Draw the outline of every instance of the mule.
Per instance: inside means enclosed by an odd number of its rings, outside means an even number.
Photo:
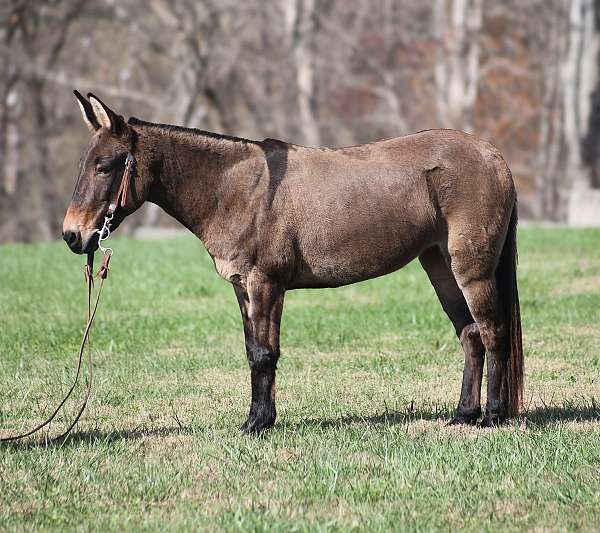
[[[519,414],[523,387],[523,362],[516,268],[517,199],[511,172],[496,147],[476,137],[455,130],[429,130],[393,139],[337,149],[304,147],[272,139],[257,141],[130,118],[127,122],[91,93],[87,99],[75,91],[83,118],[93,136],[80,164],[76,187],[63,224],[63,237],[74,253],[89,253],[98,247],[98,231],[122,178],[126,159],[132,155],[136,169],[126,201],[114,212],[113,228],[147,201],[157,204],[200,239],[211,256],[217,273],[232,284],[241,312],[251,384],[251,400],[248,417],[241,430],[254,434],[272,426],[276,420],[275,395],[276,366],[280,355],[280,324],[286,290],[306,288],[339,287],[393,272],[418,257],[464,349],[465,363],[459,402],[452,424],[495,425]],[[482,417],[481,392],[484,358],[487,353],[487,405]]]

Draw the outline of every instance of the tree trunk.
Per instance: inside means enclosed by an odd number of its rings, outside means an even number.
[[[434,73],[436,86],[438,119],[442,127],[461,129],[472,133],[474,126],[474,111],[478,95],[480,51],[480,34],[482,23],[482,0],[436,0],[433,13],[434,33],[437,43],[437,58]]]
[[[316,118],[314,96],[315,89],[314,84],[314,70],[311,37],[314,29],[315,15],[315,0],[300,0],[288,1],[284,0],[283,6],[285,15],[287,29],[290,40],[292,54],[295,70],[296,92],[296,101],[299,113],[299,120],[300,132],[303,142],[311,146],[321,146],[321,141],[320,129]]]
[[[569,13],[568,48],[563,70],[564,82],[564,105],[565,115],[564,126],[565,142],[567,150],[566,175],[570,187],[580,189],[590,187],[590,178],[588,170],[584,165],[582,148],[588,125],[588,119],[591,107],[591,96],[596,79],[596,61],[598,50],[598,34],[595,30],[595,23],[594,0],[571,0]]]
[[[587,92],[587,87],[594,87],[590,101],[583,102],[584,107],[589,104],[587,111],[587,129],[583,141],[582,157],[584,165],[588,171],[589,185],[600,190],[600,80],[597,73],[600,68],[600,49],[599,45],[600,15],[600,0],[592,0],[593,15],[589,16],[588,24],[594,24],[590,29],[593,33],[591,39],[592,45],[584,51],[585,57],[582,68],[583,85],[583,92]],[[582,113],[582,120],[585,120],[585,113]],[[585,185],[583,182],[578,185]]]
[[[566,32],[561,9],[555,4],[550,4],[547,19],[543,23],[543,37],[540,41],[541,45],[545,47],[545,60],[542,64],[542,81],[541,85],[542,99],[540,109],[540,114],[537,161],[536,188],[538,196],[536,212],[539,218],[550,220],[556,220],[559,214],[560,192],[564,178],[564,170],[561,163],[564,150],[563,123],[564,115],[563,111],[564,91],[561,68],[566,47]]]
[[[40,181],[39,211],[37,215],[37,226],[42,240],[49,241],[58,238],[60,231],[60,218],[57,212],[57,198],[55,184],[49,169],[48,128],[48,114],[43,100],[44,88],[44,82],[36,78],[28,79],[28,85],[34,117],[32,137],[33,161],[36,176]]]

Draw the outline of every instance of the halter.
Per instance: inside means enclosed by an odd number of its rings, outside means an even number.
[[[109,205],[102,228],[96,231],[99,235],[98,242],[98,246],[104,255],[110,257],[114,251],[111,248],[102,246],[102,242],[108,239],[111,233],[110,226],[115,212],[119,206],[124,207],[126,203],[130,182],[135,172],[135,159],[129,151],[126,158],[125,166],[119,188],[116,197]]]

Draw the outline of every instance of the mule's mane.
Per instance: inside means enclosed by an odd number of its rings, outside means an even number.
[[[260,144],[260,142],[230,135],[216,133],[194,128],[190,128],[167,124],[155,123],[142,120],[135,117],[130,117],[127,124],[154,128],[170,132],[195,135],[214,139],[223,140],[247,144]]]

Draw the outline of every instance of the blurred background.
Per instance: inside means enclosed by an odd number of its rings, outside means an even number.
[[[79,160],[89,138],[71,89],[94,92],[120,114],[258,139],[273,137],[300,144],[340,146],[393,137],[428,128],[455,128],[475,133],[500,147],[511,167],[519,190],[521,218],[573,225],[600,225],[600,76],[600,0],[245,0],[93,0],[31,1],[1,0],[0,11],[0,241],[41,241],[60,238],[62,219],[73,190]],[[126,231],[133,232],[174,223],[152,205],[133,215]]]

